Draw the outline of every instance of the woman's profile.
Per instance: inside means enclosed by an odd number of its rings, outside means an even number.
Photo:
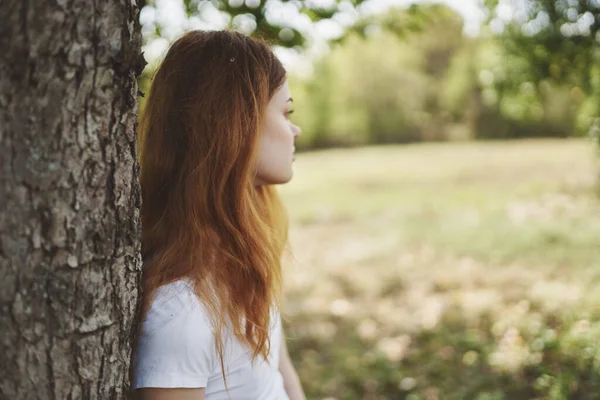
[[[292,103],[284,69],[267,44],[239,33],[227,31],[194,31],[187,33],[172,44],[154,77],[139,128],[140,181],[142,188],[142,251],[144,263],[143,278],[142,315],[132,359],[131,379],[134,398],[145,400],[228,399],[239,400],[304,399],[303,391],[287,351],[280,318],[282,274],[280,260],[287,238],[287,216],[273,185],[285,183],[291,179],[295,139],[301,130],[289,120]]]

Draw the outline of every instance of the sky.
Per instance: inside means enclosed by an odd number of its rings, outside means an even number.
[[[195,17],[186,21],[181,0],[156,0],[156,9],[146,7],[142,12],[140,17],[143,27],[148,21],[159,20],[164,29],[162,34],[165,38],[155,39],[143,47],[147,60],[151,63],[160,59],[164,54],[171,40],[177,37],[187,29],[223,29],[228,21],[208,1],[203,4],[203,18]],[[268,10],[268,17],[290,24],[314,38],[313,48],[308,50],[309,54],[318,54],[326,48],[325,39],[341,34],[342,30],[342,25],[351,23],[356,14],[352,12],[344,13],[335,21],[321,21],[313,24],[305,15],[299,17],[293,5],[273,1],[272,5]],[[434,1],[412,0],[367,0],[361,5],[361,14],[383,13],[388,8],[398,6],[407,6],[414,3],[444,3],[458,12],[464,19],[464,35],[476,36],[485,17],[484,13],[480,4],[481,0],[438,0]],[[307,63],[306,54],[302,55],[294,51],[283,49],[277,49],[277,54],[287,68],[294,67],[305,68]],[[252,30],[252,21],[240,19],[238,25],[243,29]],[[304,0],[315,5],[327,5],[334,0]],[[258,0],[228,0],[232,2],[258,2]]]

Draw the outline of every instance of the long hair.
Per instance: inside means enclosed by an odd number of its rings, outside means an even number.
[[[253,181],[257,170],[258,141],[267,104],[275,92],[285,82],[285,70],[265,42],[231,31],[191,31],[173,43],[155,74],[139,127],[139,147],[142,195],[142,255],[144,263],[142,305],[142,319],[148,311],[156,289],[164,284],[184,278],[193,282],[195,294],[208,310],[215,332],[216,344],[224,377],[223,331],[229,321],[234,336],[252,350],[252,360],[261,355],[266,361],[270,350],[269,333],[271,306],[281,304],[281,257],[287,238],[287,216],[273,186],[254,186]]]

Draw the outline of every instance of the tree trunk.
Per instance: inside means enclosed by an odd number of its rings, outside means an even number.
[[[140,37],[135,0],[1,0],[0,5],[0,204],[0,331],[0,399],[125,399],[128,389],[128,368],[141,273],[139,216],[140,195],[135,147],[137,76],[140,65]]]

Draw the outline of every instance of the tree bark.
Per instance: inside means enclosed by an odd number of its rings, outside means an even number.
[[[135,147],[137,76],[140,68],[140,37],[135,0],[0,0],[0,223],[0,324],[1,330],[0,399],[117,399],[126,397],[128,389],[128,369],[141,272],[139,215],[140,195]]]

